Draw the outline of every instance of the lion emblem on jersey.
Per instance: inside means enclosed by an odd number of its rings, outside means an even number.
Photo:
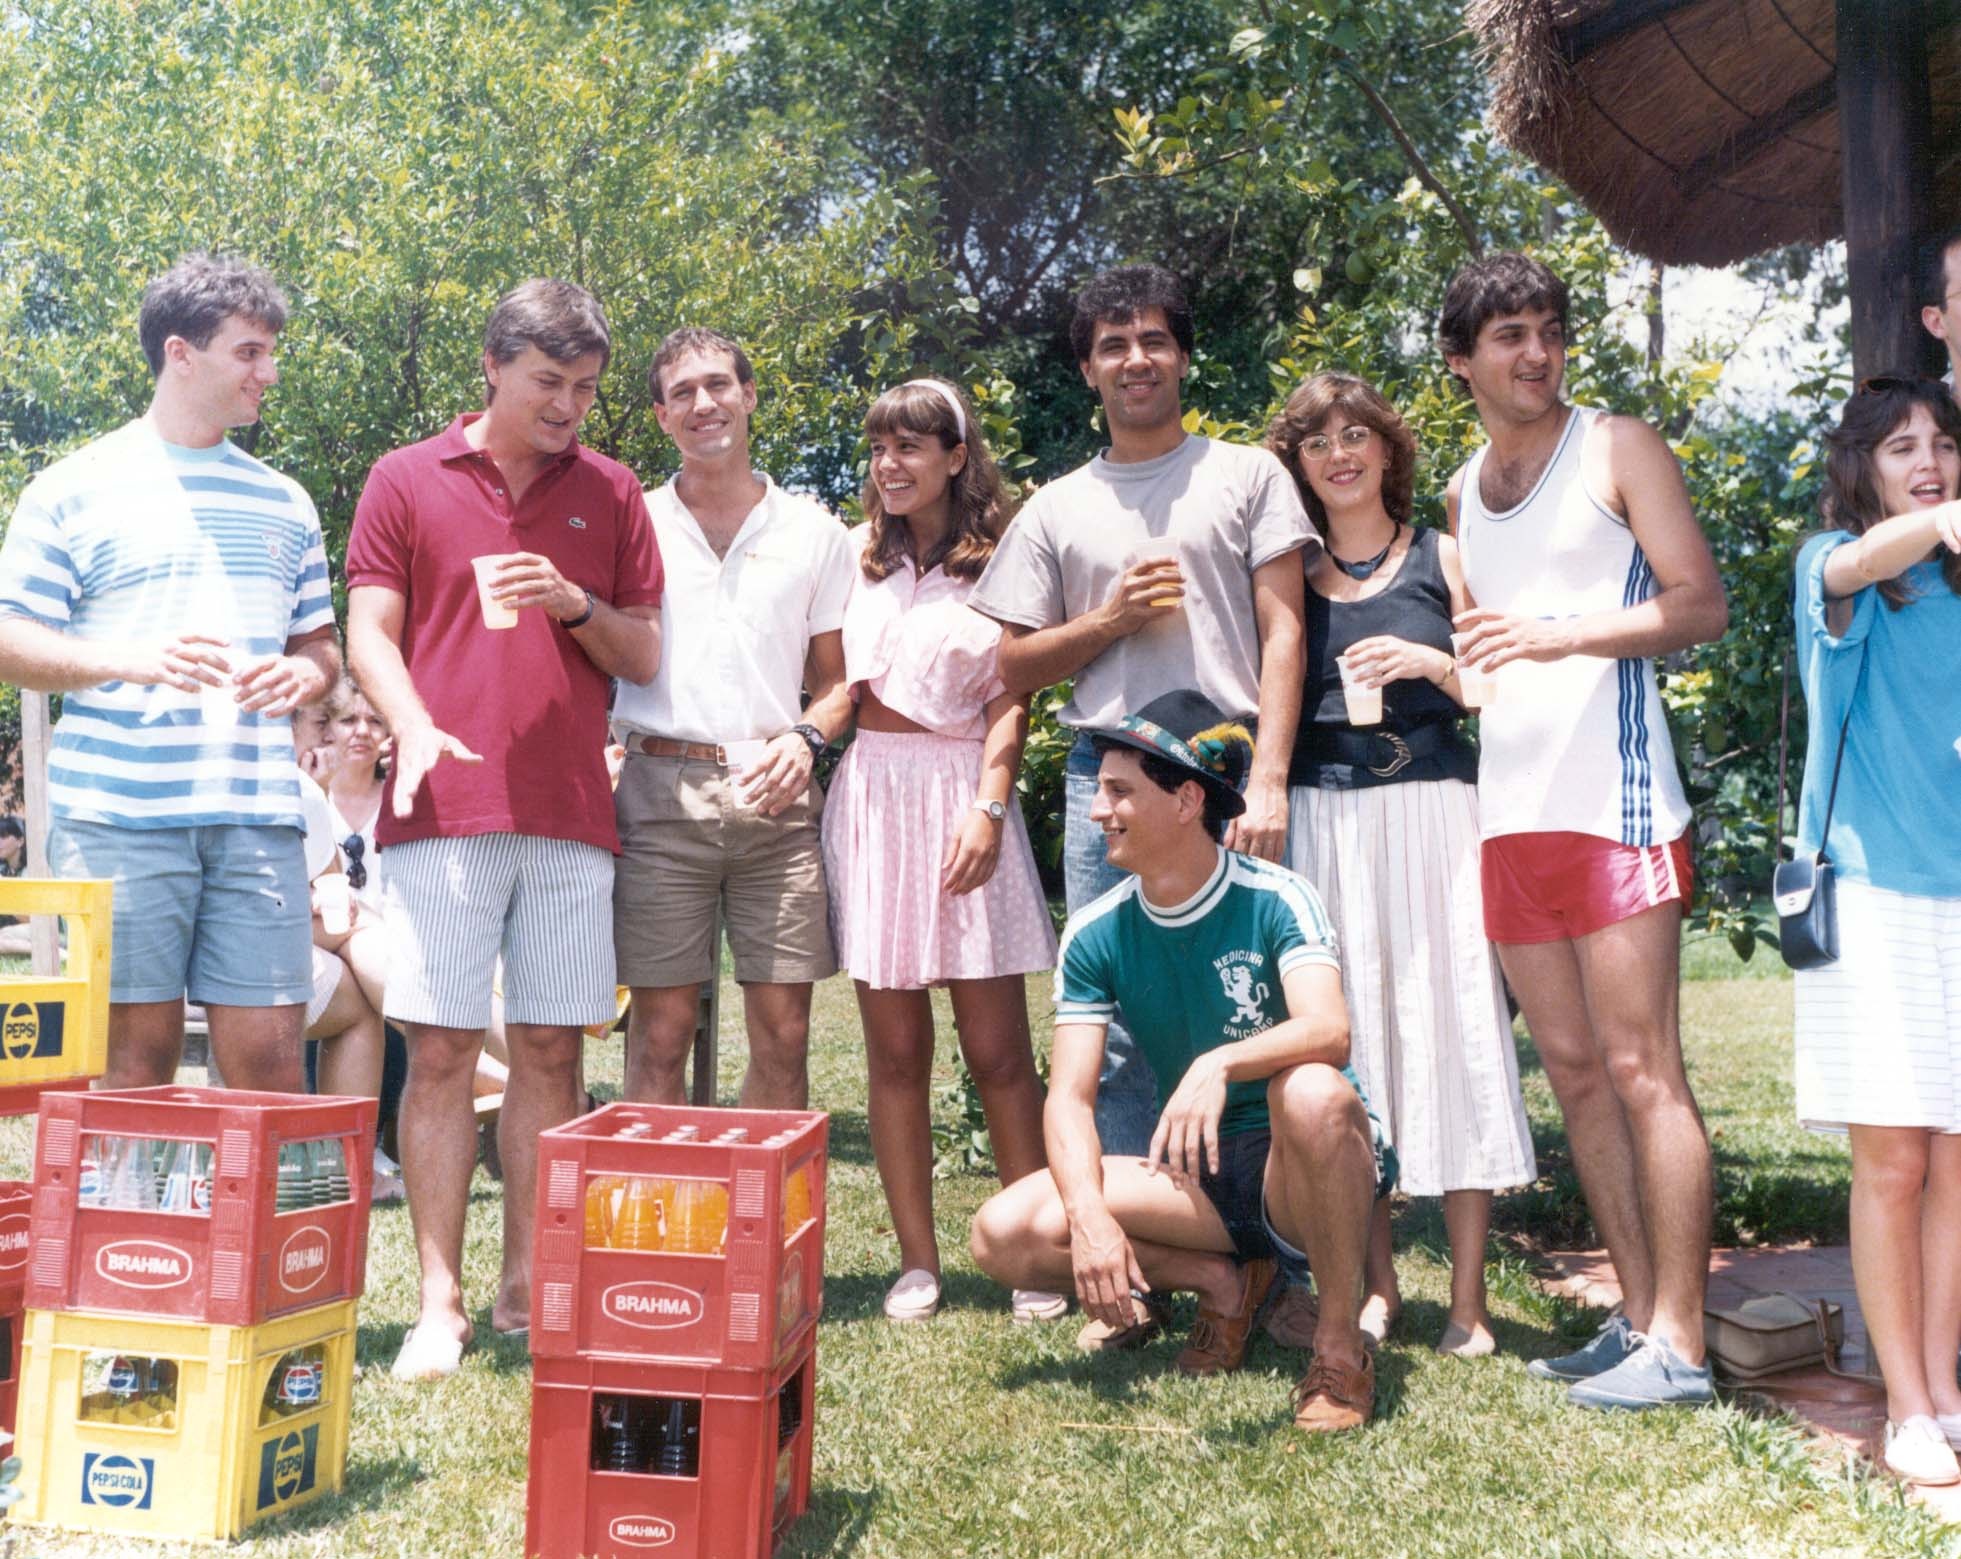
[[[1265,981],[1256,982],[1253,970],[1244,964],[1229,964],[1219,970],[1225,995],[1237,1005],[1232,1021],[1236,1023],[1260,1023],[1265,1016],[1260,1004],[1270,995],[1270,987]]]

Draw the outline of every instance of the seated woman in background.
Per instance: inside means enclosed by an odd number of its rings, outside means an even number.
[[[1799,823],[1799,851],[1829,858],[1836,878],[1837,961],[1795,974],[1796,1109],[1804,1126],[1849,1133],[1852,1164],[1850,1239],[1856,1290],[1887,1391],[1886,1465],[1909,1483],[1961,1482],[1961,1393],[1955,1374],[1961,1347],[1961,834],[1961,529],[1961,415],[1945,386],[1933,380],[1871,379],[1858,391],[1828,437],[1823,533],[1806,541],[1797,558],[1796,647],[1810,723]]]

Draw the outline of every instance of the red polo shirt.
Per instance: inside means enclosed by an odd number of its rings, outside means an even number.
[[[482,414],[472,412],[433,438],[392,451],[373,466],[359,501],[345,560],[348,585],[391,588],[407,599],[402,649],[410,676],[434,723],[483,758],[478,765],[441,760],[424,780],[409,818],[395,818],[390,781],[375,832],[379,848],[412,839],[510,832],[584,842],[618,853],[618,839],[604,755],[609,680],[565,629],[540,609],[524,609],[515,628],[492,631],[483,624],[472,561],[475,556],[523,551],[547,556],[567,579],[615,607],[657,604],[664,574],[638,480],[623,465],[574,443],[538,476],[515,507],[495,461],[469,446],[463,429]]]

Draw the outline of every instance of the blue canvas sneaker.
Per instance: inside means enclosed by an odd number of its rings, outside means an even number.
[[[1566,1355],[1528,1361],[1527,1372],[1537,1379],[1571,1382],[1588,1379],[1617,1367],[1633,1351],[1635,1334],[1624,1315],[1616,1313],[1600,1328],[1593,1339],[1579,1349]]]
[[[1687,1365],[1665,1341],[1632,1332],[1633,1350],[1618,1366],[1568,1387],[1567,1400],[1577,1406],[1600,1409],[1639,1410],[1659,1407],[1708,1405],[1714,1398],[1712,1367]]]

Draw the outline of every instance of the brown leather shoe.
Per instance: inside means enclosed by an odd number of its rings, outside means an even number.
[[[1301,1350],[1312,1350],[1318,1322],[1318,1302],[1316,1296],[1302,1284],[1282,1284],[1268,1309],[1264,1323],[1266,1334],[1281,1346]]]
[[[1142,1318],[1126,1326],[1114,1328],[1099,1320],[1091,1319],[1078,1334],[1077,1345],[1083,1352],[1128,1351],[1144,1347],[1161,1335],[1165,1329],[1169,1315],[1168,1301],[1153,1293],[1145,1297],[1138,1306],[1143,1312]]]
[[[1338,1432],[1358,1428],[1367,1422],[1372,1414],[1374,1393],[1374,1354],[1365,1351],[1360,1369],[1339,1365],[1318,1354],[1293,1393],[1295,1427],[1307,1432]]]
[[[1200,1305],[1189,1342],[1176,1359],[1177,1368],[1188,1375],[1203,1376],[1236,1370],[1243,1364],[1253,1331],[1272,1288],[1277,1268],[1273,1259],[1259,1259],[1242,1267],[1243,1285],[1240,1307],[1230,1315]]]

